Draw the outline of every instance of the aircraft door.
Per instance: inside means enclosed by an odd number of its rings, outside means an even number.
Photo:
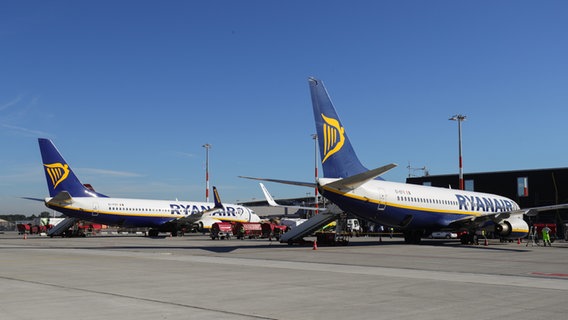
[[[377,209],[380,211],[384,211],[386,208],[386,194],[384,190],[384,189],[379,188],[378,190],[379,198],[379,203]]]
[[[98,204],[97,203],[93,203],[92,217],[93,216],[98,216],[99,214],[98,208]]]

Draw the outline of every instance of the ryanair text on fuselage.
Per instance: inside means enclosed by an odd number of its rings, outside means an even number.
[[[495,212],[507,212],[513,210],[513,205],[511,201],[505,199],[501,200],[500,199],[484,197],[474,196],[470,196],[455,194],[458,201],[459,206],[459,210],[472,211]]]

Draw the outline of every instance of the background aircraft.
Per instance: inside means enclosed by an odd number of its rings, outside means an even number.
[[[243,206],[230,204],[225,205],[221,203],[219,196],[214,186],[214,194],[215,203],[159,200],[112,198],[88,188],[81,183],[57,149],[49,139],[38,139],[50,197],[44,199],[46,206],[62,213],[72,220],[84,220],[102,224],[126,227],[150,227],[149,236],[156,236],[160,231],[169,232],[176,234],[180,227],[193,225],[202,230],[209,229],[213,223],[220,221],[237,222],[259,222],[260,218],[250,209]]]

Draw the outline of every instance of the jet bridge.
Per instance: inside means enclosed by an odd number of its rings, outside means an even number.
[[[326,213],[328,212],[315,215],[298,226],[290,230],[283,234],[280,238],[280,243],[291,243],[311,234],[318,229],[339,218],[340,214],[338,213]]]

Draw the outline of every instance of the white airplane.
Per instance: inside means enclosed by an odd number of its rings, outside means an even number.
[[[71,219],[79,219],[109,225],[128,227],[150,227],[149,236],[156,236],[160,231],[176,233],[181,226],[192,225],[201,230],[210,229],[213,223],[221,221],[230,222],[259,222],[260,218],[250,209],[243,206],[231,204],[222,204],[215,187],[213,187],[215,203],[138,199],[112,198],[97,192],[81,183],[57,149],[49,139],[38,139],[50,196],[43,200],[46,206],[62,213]]]
[[[504,238],[515,239],[525,237],[529,231],[528,224],[523,220],[523,215],[534,215],[541,211],[568,208],[567,204],[521,209],[513,200],[494,194],[483,193],[385,181],[380,176],[397,165],[390,164],[371,170],[363,166],[356,155],[345,130],[321,80],[310,78],[309,83],[324,177],[317,180],[317,185],[321,194],[346,212],[351,213],[360,218],[383,225],[402,229],[406,243],[420,243],[422,236],[438,230],[469,230],[471,238],[479,228],[494,224],[496,234]],[[314,187],[314,183],[270,179],[254,178],[260,180]]]

